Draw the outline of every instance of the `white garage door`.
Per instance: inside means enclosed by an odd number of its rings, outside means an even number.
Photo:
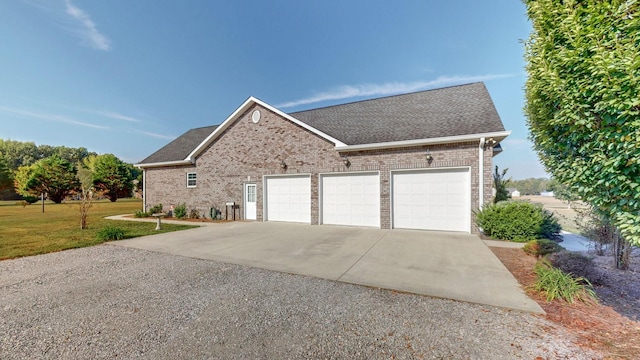
[[[445,169],[399,172],[394,172],[392,176],[393,190],[393,228],[438,230],[470,232],[470,172],[468,168],[454,168],[452,169]]]
[[[322,218],[321,222],[325,224],[367,226],[380,227],[380,182],[378,173],[365,173],[363,174],[326,174],[321,176],[321,208]]]
[[[267,177],[265,183],[266,188],[265,211],[265,220],[270,221],[278,221],[311,223],[311,203],[310,176],[306,176],[287,176]]]

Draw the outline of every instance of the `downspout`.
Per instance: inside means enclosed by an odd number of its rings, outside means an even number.
[[[480,138],[478,159],[479,163],[478,170],[479,168],[479,205],[478,210],[482,210],[484,203],[484,155],[485,137]]]
[[[143,206],[142,211],[145,212],[146,212],[146,199],[147,201],[146,190],[147,187],[146,182],[146,169],[143,169],[143,195],[142,193],[143,199]]]

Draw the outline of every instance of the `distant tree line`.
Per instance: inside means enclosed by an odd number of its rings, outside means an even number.
[[[530,178],[522,180],[510,180],[508,187],[517,189],[522,195],[534,195],[539,194],[546,191],[553,191],[556,185],[556,182],[547,178]]]
[[[24,142],[0,139],[0,199],[17,199],[21,198],[29,202],[36,201],[41,194],[45,194],[47,198],[57,203],[62,202],[66,197],[89,191],[114,201],[120,198],[133,196],[135,182],[139,182],[142,176],[142,172],[131,164],[125,163],[112,154],[104,154],[100,155],[94,152],[89,152],[85,147],[73,148],[62,146],[37,145],[32,142]]]
[[[6,165],[10,170],[14,171],[23,166],[29,166],[42,159],[55,155],[73,164],[77,164],[90,155],[98,155],[94,152],[89,152],[85,147],[75,148],[71,148],[64,146],[36,145],[34,142],[24,142],[12,140],[6,140],[0,139],[0,158],[4,159]]]

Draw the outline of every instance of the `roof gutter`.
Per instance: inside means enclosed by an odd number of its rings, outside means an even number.
[[[186,160],[169,161],[165,162],[147,163],[140,163],[133,165],[135,166],[143,169],[148,168],[159,167],[178,166],[193,165],[195,162],[188,159],[184,159]]]
[[[502,131],[498,132],[494,132],[478,134],[473,134],[453,136],[435,138],[400,141],[380,143],[365,144],[341,146],[336,146],[334,150],[345,152],[367,150],[373,150],[394,148],[441,144],[449,143],[474,142],[478,141],[484,138],[487,139],[493,138],[497,144],[498,143],[511,134],[511,131]]]

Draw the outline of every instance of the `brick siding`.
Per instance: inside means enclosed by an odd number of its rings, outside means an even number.
[[[145,169],[146,194],[145,205],[149,207],[162,202],[166,211],[170,206],[185,203],[188,209],[195,209],[202,215],[208,216],[210,207],[225,210],[225,203],[232,201],[239,205],[239,218],[244,219],[244,183],[255,183],[257,191],[257,220],[263,220],[263,176],[278,174],[311,174],[311,224],[319,224],[319,174],[337,172],[378,171],[380,175],[380,228],[390,228],[390,178],[392,170],[409,169],[430,169],[444,167],[471,167],[471,211],[478,209],[479,195],[478,142],[473,142],[338,153],[332,143],[256,104],[248,110],[230,126],[206,149],[198,157],[194,165]],[[484,202],[492,199],[492,149],[487,149],[484,155]],[[186,175],[191,172],[197,173],[197,187],[186,188]],[[259,123],[252,123],[251,116],[254,110],[262,112]],[[430,165],[426,160],[427,149],[434,158]],[[348,156],[351,166],[345,166],[342,156]],[[287,165],[286,170],[280,166],[283,160]],[[473,224],[471,232],[478,232]]]

